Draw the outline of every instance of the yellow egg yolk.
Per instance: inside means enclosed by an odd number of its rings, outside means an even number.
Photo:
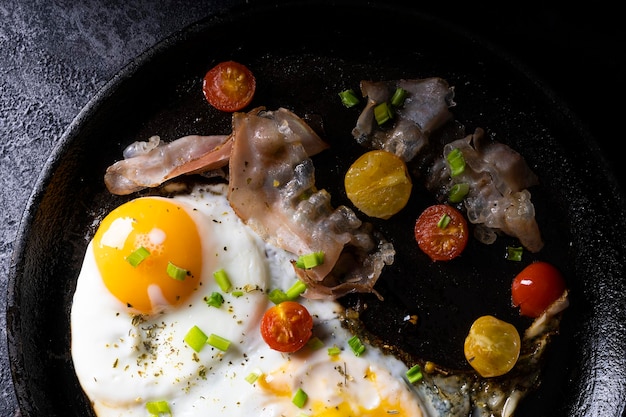
[[[200,237],[195,222],[182,206],[168,199],[159,197],[142,197],[130,201],[116,208],[103,219],[94,237],[93,246],[96,263],[105,285],[114,296],[133,310],[146,314],[155,313],[169,305],[173,306],[183,301],[197,288],[202,267],[202,254]],[[144,254],[137,257],[138,250]],[[179,275],[173,274],[176,269]]]

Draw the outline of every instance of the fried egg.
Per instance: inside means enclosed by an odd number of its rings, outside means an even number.
[[[324,417],[397,415],[402,416],[420,416],[424,414],[420,401],[405,379],[407,368],[403,362],[370,346],[359,356],[347,345],[352,334],[341,326],[342,306],[334,301],[299,299],[309,310],[314,319],[313,336],[319,345],[310,344],[291,354],[271,350],[261,337],[259,325],[264,312],[273,305],[268,296],[271,289],[288,289],[297,279],[291,263],[294,255],[267,244],[240,220],[228,204],[226,184],[196,186],[189,194],[172,197],[139,197],[120,206],[105,217],[87,248],[73,299],[71,314],[71,353],[77,378],[99,417],[169,415],[176,417],[217,415],[240,416],[309,416]],[[196,347],[188,338],[191,328],[197,328],[208,340]],[[206,301],[215,293],[220,294],[224,303],[212,306]],[[214,277],[217,271],[224,271],[230,285],[226,286]],[[293,400],[299,390],[307,394],[303,404]],[[334,355],[329,354],[328,348],[338,348]]]

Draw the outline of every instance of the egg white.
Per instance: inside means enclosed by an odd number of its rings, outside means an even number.
[[[147,416],[146,401],[167,400],[173,417],[218,415],[237,416],[284,416],[315,415],[320,404],[332,408],[343,402],[365,409],[377,407],[381,401],[389,400],[402,405],[403,410],[387,410],[390,414],[418,416],[423,414],[419,400],[403,379],[407,369],[402,362],[368,345],[362,356],[355,356],[346,345],[352,335],[340,325],[341,306],[333,301],[302,300],[314,318],[314,335],[322,340],[324,346],[315,350],[306,347],[291,355],[271,350],[261,338],[259,324],[263,314],[272,304],[266,295],[273,288],[287,289],[297,279],[290,262],[294,255],[266,244],[235,215],[228,202],[226,185],[197,186],[190,194],[173,197],[184,206],[195,221],[202,240],[203,268],[200,287],[184,304],[152,316],[140,316],[129,312],[125,305],[108,292],[99,273],[90,243],[79,275],[71,312],[71,353],[77,377],[98,416]],[[197,353],[182,340],[194,324],[208,335],[213,333],[229,340],[232,344],[224,353],[208,344]],[[244,291],[240,297],[221,291],[211,274],[220,267],[226,271],[235,289]],[[208,306],[204,299],[214,291],[221,292],[226,302],[219,308]],[[293,404],[292,397],[299,387],[310,397],[301,410]],[[330,356],[326,348],[334,346],[342,348],[340,355]],[[256,382],[248,382],[245,378],[253,373],[261,376]]]

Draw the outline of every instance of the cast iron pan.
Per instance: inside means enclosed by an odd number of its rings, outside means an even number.
[[[414,11],[361,2],[293,3],[274,6],[245,7],[201,21],[140,57],[107,85],[76,118],[47,164],[29,202],[11,270],[7,314],[10,357],[17,395],[24,416],[87,416],[93,413],[75,377],[70,356],[69,310],[82,258],[96,221],[127,198],[108,194],[102,179],[106,167],[120,158],[125,145],[158,134],[166,141],[193,133],[229,133],[231,117],[207,106],[201,92],[201,77],[217,62],[231,59],[247,64],[257,76],[258,91],[253,104],[273,109],[284,106],[303,116],[321,116],[323,136],[333,147],[315,158],[318,187],[330,189],[335,205],[347,202],[340,178],[361,151],[349,134],[359,110],[343,108],[336,93],[347,88],[358,88],[359,81],[440,76],[456,87],[454,115],[471,133],[477,126],[522,153],[542,183],[531,190],[546,247],[537,255],[525,254],[524,265],[539,258],[554,263],[566,276],[572,300],[561,324],[561,332],[551,343],[540,387],[523,401],[516,416],[621,416],[626,399],[626,323],[623,228],[615,226],[626,214],[612,173],[606,171],[596,145],[563,104],[519,66],[478,39],[451,26]],[[347,297],[345,303],[367,302],[370,307],[362,316],[367,327],[382,338],[422,357],[453,368],[466,368],[461,345],[471,322],[481,314],[494,314],[523,328],[529,325],[510,304],[510,282],[523,265],[505,259],[506,237],[489,246],[471,242],[462,258],[447,264],[429,262],[413,242],[412,227],[419,212],[434,201],[417,180],[409,206],[391,221],[375,223],[394,243],[401,253],[376,286],[386,299],[380,304],[371,297]],[[416,329],[404,329],[401,319],[408,313],[421,317]]]

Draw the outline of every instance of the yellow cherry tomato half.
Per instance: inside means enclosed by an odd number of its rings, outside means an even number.
[[[484,377],[494,377],[503,375],[509,372],[515,365],[519,357],[521,346],[521,341],[520,336],[516,328],[511,324],[489,315],[481,317],[474,321],[465,340],[464,347],[464,353],[467,360],[477,373]]]
[[[359,157],[350,167],[345,176],[344,183],[347,196],[357,209],[369,216],[383,219],[387,219],[400,211],[408,202],[412,188],[412,182],[405,162],[395,154],[382,150],[374,150],[366,153]]]

